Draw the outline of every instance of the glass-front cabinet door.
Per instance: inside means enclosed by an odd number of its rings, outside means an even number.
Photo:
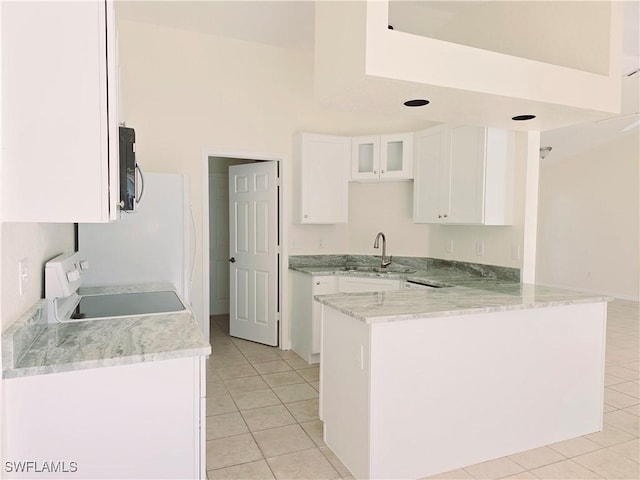
[[[380,136],[363,136],[352,138],[352,180],[371,180],[378,179],[380,175]]]
[[[380,138],[380,150],[381,154],[380,163],[380,178],[412,179],[413,147],[413,133],[404,133],[402,134],[382,135]]]
[[[352,137],[352,172],[351,179],[356,181],[377,180],[403,180],[412,178],[413,148],[413,133]]]

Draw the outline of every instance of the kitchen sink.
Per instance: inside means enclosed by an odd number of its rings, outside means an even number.
[[[412,274],[416,272],[416,270],[411,268],[390,266],[385,268],[372,266],[351,265],[347,265],[343,267],[343,271],[354,272],[364,272],[387,273]]]

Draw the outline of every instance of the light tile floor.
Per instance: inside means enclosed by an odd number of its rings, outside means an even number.
[[[207,467],[209,479],[329,479],[352,478],[349,472],[322,440],[322,423],[318,417],[319,367],[309,365],[294,353],[233,338],[228,336],[228,316],[213,316],[211,322],[211,339],[214,355],[209,359],[207,374]],[[617,300],[609,304],[604,398],[605,402],[604,431],[430,477],[434,479],[543,479],[550,480],[573,479],[577,480],[596,479],[640,479],[639,457],[640,447],[640,315],[638,302]]]

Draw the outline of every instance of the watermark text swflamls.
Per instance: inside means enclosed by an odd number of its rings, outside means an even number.
[[[78,463],[75,461],[46,461],[25,460],[21,461],[6,461],[4,464],[4,469],[6,473],[74,473],[78,471]]]

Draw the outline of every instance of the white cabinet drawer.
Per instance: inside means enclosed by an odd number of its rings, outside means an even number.
[[[338,291],[341,293],[349,293],[398,290],[402,288],[401,280],[395,279],[383,279],[363,277],[339,277],[338,282]]]

